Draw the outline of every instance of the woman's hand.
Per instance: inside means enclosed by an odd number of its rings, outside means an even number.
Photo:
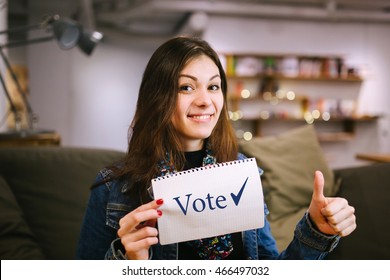
[[[311,219],[319,230],[324,234],[346,236],[353,232],[356,228],[356,218],[354,214],[355,210],[354,207],[350,206],[346,199],[337,197],[335,198],[325,197],[323,193],[324,185],[324,179],[323,175],[320,171],[316,171],[314,182],[314,189],[311,202],[309,208],[309,214]]]
[[[126,257],[129,259],[147,260],[149,257],[149,247],[158,243],[158,237],[157,239],[158,232],[155,227],[157,220],[163,213],[158,209],[163,203],[163,199],[158,199],[142,205],[126,215],[119,221],[120,228],[117,232],[126,251]]]

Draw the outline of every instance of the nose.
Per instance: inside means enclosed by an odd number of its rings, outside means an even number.
[[[207,89],[208,88],[204,89],[203,88],[198,90],[197,95],[195,100],[195,104],[198,106],[207,106],[211,104],[212,104],[211,96]]]

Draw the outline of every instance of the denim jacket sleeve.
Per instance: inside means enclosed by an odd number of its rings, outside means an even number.
[[[111,184],[109,183],[104,183],[92,189],[85,214],[81,229],[79,241],[76,254],[76,259],[86,259],[91,260],[104,259],[106,256],[107,250],[112,247],[113,240],[115,241],[117,237],[116,229],[107,224],[107,207]],[[101,181],[104,176],[101,171],[96,179],[96,182]]]
[[[340,236],[336,235],[327,235],[320,232],[316,229],[311,220],[308,212],[306,212],[304,216],[298,223],[294,232],[294,238],[285,251],[280,254],[280,258],[287,259],[323,259],[336,247],[340,240]]]
[[[117,235],[117,231],[119,228],[119,220],[124,216],[139,206],[140,202],[137,197],[129,195],[130,190],[132,186],[131,182],[118,180],[108,181],[103,181],[110,176],[112,171],[108,169],[103,169],[98,174],[95,181],[97,186],[92,189],[81,229],[79,242],[76,255],[78,259],[87,259],[91,260],[98,259],[125,259],[124,253],[125,251],[120,240]]]
[[[124,249],[120,239],[119,237],[112,241],[110,246],[107,251],[105,255],[105,259],[108,260],[125,260],[127,259],[125,255],[125,249]]]
[[[243,242],[245,254],[245,258],[249,260],[276,259],[291,259],[293,260],[308,259],[312,260],[317,259],[324,259],[328,253],[332,251],[338,243],[340,238],[339,236],[331,236],[323,234],[314,228],[307,212],[304,216],[297,224],[294,234],[293,240],[285,250],[279,253],[275,239],[272,234],[270,225],[266,217],[264,227],[258,229],[245,231],[243,234]],[[265,216],[269,213],[265,204]]]

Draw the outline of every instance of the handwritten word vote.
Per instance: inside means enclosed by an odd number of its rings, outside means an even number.
[[[222,209],[227,208],[227,201],[228,198],[223,195],[219,195],[215,197],[208,193],[205,198],[193,198],[191,193],[185,195],[182,202],[180,196],[173,198],[185,216],[190,209],[196,212],[203,212],[207,207],[209,210]],[[242,196],[244,192],[245,187],[249,177],[248,176],[240,189],[237,193],[230,193],[230,196],[236,206],[238,206]]]

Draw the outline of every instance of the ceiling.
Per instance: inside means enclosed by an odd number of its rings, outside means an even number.
[[[92,29],[112,29],[136,36],[171,36],[184,30],[192,33],[200,32],[207,24],[208,15],[221,15],[247,18],[251,17],[275,19],[279,18],[314,21],[359,22],[367,23],[371,22],[390,23],[390,0],[238,0],[128,0],[22,0],[0,0],[0,8],[8,3],[9,19],[9,26],[25,25],[32,11],[36,14],[46,15],[50,12],[73,18],[78,20]]]

